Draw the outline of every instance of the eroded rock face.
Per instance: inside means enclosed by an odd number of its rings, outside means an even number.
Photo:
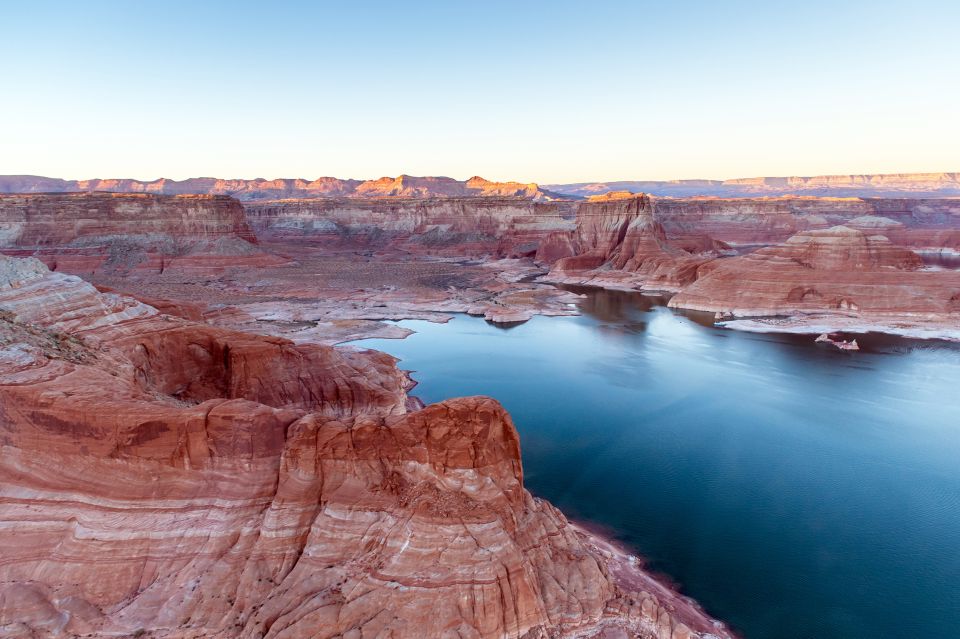
[[[922,261],[914,252],[895,245],[872,229],[867,231],[839,226],[830,229],[801,232],[780,245],[761,249],[744,256],[716,261],[703,270],[698,280],[670,300],[672,307],[714,312],[737,317],[832,313],[858,318],[865,325],[878,317],[899,315],[904,321],[925,321],[949,323],[957,311],[951,299],[960,289],[960,272],[921,272]]]
[[[253,266],[280,263],[280,259],[265,253],[257,246],[258,241],[248,225],[240,203],[230,197],[197,195],[164,196],[136,194],[80,193],[70,194],[0,195],[0,251],[14,255],[36,255],[55,270],[77,273],[88,273],[99,270],[122,270],[136,269],[161,272],[167,269],[190,269],[215,273],[229,266]]]
[[[695,280],[698,267],[719,255],[720,245],[707,238],[681,235],[671,241],[657,214],[653,201],[646,195],[614,194],[610,196],[594,198],[577,206],[576,230],[568,234],[551,236],[539,254],[542,260],[566,252],[567,246],[572,254],[558,259],[553,263],[549,279],[561,283],[594,285],[610,288],[668,291],[678,290]]]
[[[702,233],[733,246],[749,248],[780,243],[803,231],[829,228],[839,225],[857,226],[854,219],[870,224],[869,218],[883,218],[901,224],[903,230],[895,238],[896,243],[920,247],[931,232],[960,229],[960,200],[948,199],[801,197],[727,198],[652,198],[655,211],[670,236]]]
[[[269,240],[306,241],[335,246],[354,246],[374,249],[399,248],[413,252],[502,257],[533,256],[543,238],[552,232],[573,229],[573,202],[538,203],[528,198],[474,197],[470,198],[332,199],[307,199],[249,203],[245,205],[250,224],[259,236]]]
[[[550,234],[541,244],[537,257],[553,264],[547,280],[560,283],[593,285],[614,289],[676,292],[671,307],[713,312],[721,319],[736,317],[786,317],[783,322],[763,324],[766,330],[798,329],[795,314],[819,314],[812,330],[879,330],[955,339],[960,333],[951,327],[957,303],[957,271],[949,269],[960,231],[960,202],[955,200],[828,198],[699,199],[667,199],[617,192],[591,198],[578,205],[575,232]],[[920,253],[948,264],[937,272],[926,271]]]
[[[651,579],[627,555],[570,524],[558,510],[524,491],[518,436],[509,416],[495,400],[477,397],[450,400],[421,409],[406,396],[408,381],[388,355],[303,345],[215,328],[163,314],[142,303],[97,290],[74,276],[48,272],[38,261],[0,258],[0,518],[8,534],[0,535],[0,632],[3,636],[308,637],[564,637],[618,636],[672,639],[729,634],[690,603]]]
[[[446,177],[420,177],[405,175],[368,180],[341,179],[330,177],[322,177],[314,180],[294,179],[239,179],[193,178],[180,181],[167,179],[144,181],[127,179],[65,180],[35,176],[0,176],[0,193],[94,192],[141,193],[163,195],[201,194],[214,195],[230,195],[242,200],[254,200],[288,198],[393,197],[411,198],[452,197],[513,197],[540,200],[555,199],[556,195],[540,189],[536,184],[511,182],[492,182],[476,176],[464,181]]]

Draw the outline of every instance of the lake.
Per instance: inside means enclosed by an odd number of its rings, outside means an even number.
[[[413,393],[429,403],[456,396],[480,394],[496,397],[510,411],[521,434],[526,485],[535,494],[547,498],[573,519],[599,524],[647,559],[650,570],[666,575],[713,614],[750,639],[960,636],[960,348],[940,342],[918,342],[873,335],[857,336],[863,350],[851,353],[813,343],[813,337],[746,333],[715,328],[695,316],[684,316],[638,294],[591,290],[581,305],[582,317],[536,318],[508,330],[462,315],[445,325],[413,320],[399,323],[418,332],[403,340],[365,340],[355,343],[394,354],[419,383]]]

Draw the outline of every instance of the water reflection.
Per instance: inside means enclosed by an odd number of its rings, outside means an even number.
[[[932,270],[960,270],[960,252],[956,253],[952,252],[918,252],[926,267]]]
[[[712,613],[731,622],[749,638],[952,636],[960,625],[960,466],[960,351],[945,343],[900,340],[880,335],[857,336],[864,350],[854,354],[814,345],[811,337],[744,333],[710,328],[640,295],[589,289],[581,304],[582,318],[538,318],[505,332],[477,318],[458,317],[447,325],[403,321],[418,333],[404,340],[370,340],[364,343],[397,355],[420,383],[415,392],[429,402],[460,395],[485,394],[498,398],[510,410],[521,433],[527,486],[573,515],[606,525],[650,559],[653,568],[669,574]]]
[[[594,287],[571,285],[565,285],[559,287],[584,297],[578,305],[580,311],[597,319],[603,321],[619,322],[639,318],[638,312],[646,312],[657,306],[664,306],[670,297],[659,295],[647,295],[628,292],[599,289]]]

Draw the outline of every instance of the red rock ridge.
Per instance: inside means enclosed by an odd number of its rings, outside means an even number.
[[[137,194],[79,193],[69,194],[0,195],[0,252],[15,255],[35,255],[57,270],[85,274],[100,269],[124,270],[132,268],[157,271],[180,268],[217,272],[225,267],[276,264],[284,261],[267,254],[257,247],[258,240],[247,223],[244,212],[238,201],[226,196],[192,195],[165,196]]]
[[[327,197],[514,197],[537,200],[558,199],[557,195],[540,189],[535,183],[493,182],[476,176],[464,181],[446,177],[418,177],[406,175],[368,180],[359,180],[322,177],[314,180],[296,179],[238,179],[194,178],[178,181],[163,178],[151,181],[122,179],[65,180],[35,176],[0,176],[0,193],[32,193],[105,191],[123,193],[143,193],[165,195],[195,194],[230,195],[242,200]]]
[[[399,248],[417,253],[449,253],[463,255],[532,256],[543,239],[556,230],[573,228],[574,202],[535,202],[529,199],[511,197],[449,198],[304,199],[245,203],[247,218],[257,234],[266,240],[319,242],[336,246],[355,246],[371,248]]]
[[[692,282],[700,265],[718,256],[725,247],[708,238],[691,235],[669,239],[651,198],[644,195],[617,194],[596,198],[577,204],[576,230],[571,233],[554,233],[545,240],[537,254],[539,261],[552,264],[549,280],[557,282],[594,285],[603,287],[665,291],[675,291]]]
[[[846,224],[857,218],[882,217],[902,224],[904,230],[897,239],[898,243],[921,247],[929,241],[931,232],[955,231],[960,228],[960,199],[855,198],[791,197],[765,198],[686,198],[682,199],[652,198],[656,212],[670,235],[702,233],[731,245],[748,247],[780,243],[798,232]]]
[[[627,557],[571,525],[555,508],[524,491],[517,431],[501,406],[489,398],[459,398],[418,410],[406,400],[407,381],[391,357],[374,352],[306,345],[214,328],[162,314],[136,300],[98,291],[75,276],[48,272],[37,260],[0,259],[0,520],[8,533],[0,537],[0,634],[13,637],[44,636],[262,637],[279,638],[364,636],[421,637],[620,637],[673,639],[731,636],[694,606],[650,579]]]
[[[831,314],[850,326],[866,326],[886,320],[900,321],[905,326],[912,323],[950,325],[960,321],[960,271],[921,272],[922,260],[910,250],[895,245],[874,230],[865,231],[839,226],[829,229],[800,232],[781,245],[760,249],[745,256],[715,261],[702,268],[699,279],[670,300],[671,307],[715,312],[734,317],[818,315]]]

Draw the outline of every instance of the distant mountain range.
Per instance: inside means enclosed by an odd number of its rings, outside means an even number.
[[[242,179],[192,178],[180,181],[161,178],[151,181],[124,179],[66,180],[38,176],[22,175],[0,176],[0,193],[78,192],[93,191],[164,194],[225,194],[247,201],[293,198],[419,198],[485,197],[520,198],[542,201],[569,198],[581,198],[619,191],[642,192],[660,196],[684,197],[699,196],[732,197],[755,197],[789,195],[848,197],[960,197],[960,173],[914,173],[910,174],[841,175],[802,177],[765,177],[722,180],[621,181],[543,185],[508,182],[492,182],[477,176],[464,181],[446,177],[417,177],[405,175],[368,180],[345,179],[322,177],[314,180],[298,179]]]
[[[901,174],[831,175],[807,177],[763,177],[722,180],[623,181],[543,185],[544,189],[567,196],[587,197],[617,191],[643,192],[661,196],[686,197],[692,196],[751,197],[795,195],[846,197],[945,197],[960,196],[960,173],[913,173]]]
[[[535,184],[525,184],[514,182],[492,182],[476,176],[462,182],[448,177],[417,177],[405,175],[369,180],[344,179],[323,177],[314,180],[296,179],[245,179],[192,178],[180,181],[163,178],[151,181],[120,179],[67,180],[30,175],[0,176],[0,193],[30,193],[99,191],[172,195],[187,194],[205,194],[230,195],[242,200],[256,200],[294,198],[373,198],[396,197],[418,198],[437,197],[491,197],[548,200],[563,197],[542,190]]]

